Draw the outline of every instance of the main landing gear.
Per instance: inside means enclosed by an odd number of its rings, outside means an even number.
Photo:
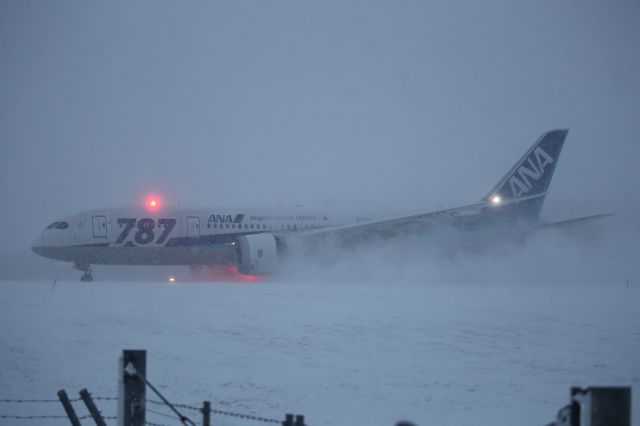
[[[89,264],[74,264],[74,268],[83,272],[83,274],[80,279],[83,282],[89,282],[93,281],[92,271]]]

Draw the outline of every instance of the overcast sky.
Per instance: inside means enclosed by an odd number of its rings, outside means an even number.
[[[3,226],[2,250],[25,250],[41,229],[57,218],[88,208],[140,204],[148,192],[157,191],[170,203],[200,206],[237,205],[391,206],[432,209],[479,200],[544,130],[561,127],[570,131],[543,214],[565,216],[639,208],[637,161],[640,155],[640,3],[588,1],[427,2],[423,1],[254,1],[203,2],[165,1],[111,2],[1,0],[0,9],[0,216]]]

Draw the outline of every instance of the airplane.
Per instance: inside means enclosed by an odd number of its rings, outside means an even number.
[[[301,208],[234,208],[186,209],[174,207],[165,208],[158,197],[150,197],[143,208],[106,209],[88,210],[54,221],[42,231],[31,247],[34,252],[44,257],[71,262],[77,270],[82,271],[81,281],[93,281],[91,265],[185,265],[195,268],[202,266],[231,265],[241,274],[262,276],[274,273],[288,250],[302,245],[322,247],[326,241],[349,245],[371,238],[386,239],[412,235],[427,235],[437,229],[448,228],[464,232],[497,231],[507,232],[523,226],[530,229],[574,223],[599,218],[606,215],[588,216],[550,224],[540,224],[538,218],[563,146],[569,130],[560,129],[546,132],[533,145],[480,201],[469,205],[443,210],[391,216],[369,211],[366,217],[359,212],[309,210]]]

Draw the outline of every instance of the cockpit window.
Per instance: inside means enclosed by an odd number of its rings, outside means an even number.
[[[68,223],[66,222],[55,222],[51,224],[45,229],[64,229],[68,228]]]

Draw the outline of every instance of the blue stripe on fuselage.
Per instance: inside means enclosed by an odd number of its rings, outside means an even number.
[[[263,231],[257,232],[246,232],[222,234],[204,235],[196,237],[178,237],[169,239],[164,246],[167,247],[187,247],[210,246],[214,245],[234,242],[241,236],[264,233]]]

